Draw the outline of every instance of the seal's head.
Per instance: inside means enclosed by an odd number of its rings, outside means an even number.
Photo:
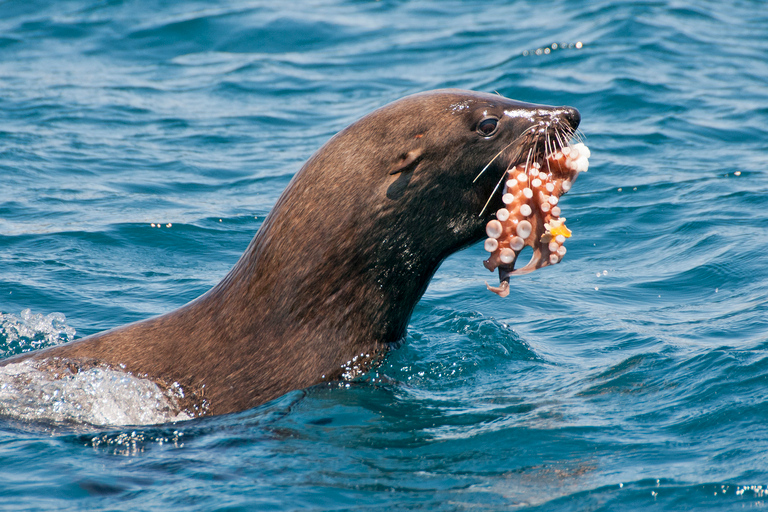
[[[568,107],[551,107],[518,102],[496,95],[457,90],[439,90],[410,96],[378,109],[337,134],[306,163],[277,204],[261,231],[268,230],[272,250],[279,243],[283,267],[304,285],[328,289],[330,283],[346,283],[322,295],[355,305],[364,293],[381,313],[381,326],[389,333],[385,339],[402,337],[410,314],[440,262],[448,255],[485,237],[489,221],[502,221],[506,195],[513,192],[506,184],[510,170],[536,170],[549,177],[542,186],[547,198],[532,197],[530,207],[556,200],[572,181],[574,174],[564,162],[556,163],[553,154],[562,152],[576,131],[580,118],[578,111]],[[541,212],[526,216],[519,212],[522,205],[507,211],[494,253],[486,266],[500,269],[501,282],[505,284],[515,265],[508,257],[507,231],[527,221],[531,228],[526,244],[535,247],[535,260],[525,268],[552,263],[541,236],[548,220],[557,221],[560,212]],[[301,233],[301,244],[295,244],[296,233]],[[554,183],[554,190],[545,188]]]

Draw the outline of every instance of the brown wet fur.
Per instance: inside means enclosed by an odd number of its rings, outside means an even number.
[[[0,366],[30,358],[73,368],[105,365],[151,379],[165,387],[177,381],[186,393],[181,405],[190,413],[222,414],[248,409],[296,389],[339,378],[346,362],[363,353],[378,357],[404,337],[410,315],[441,261],[454,251],[482,239],[491,214],[479,215],[503,172],[519,152],[514,144],[473,184],[474,179],[490,160],[532,124],[531,115],[505,116],[504,110],[553,115],[572,115],[573,110],[520,103],[495,95],[456,90],[441,90],[410,96],[377,110],[340,132],[312,156],[291,181],[239,261],[220,283],[199,298],[167,314],[93,335],[71,343],[3,360]],[[487,139],[475,131],[476,124],[490,113],[500,119],[496,133]],[[498,190],[487,212],[493,212],[502,205]]]

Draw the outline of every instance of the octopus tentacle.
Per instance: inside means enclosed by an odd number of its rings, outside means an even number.
[[[515,165],[508,169],[500,182],[505,182],[502,198],[504,206],[496,212],[496,218],[488,222],[486,229],[487,238],[484,244],[485,250],[491,254],[484,264],[490,271],[499,270],[500,285],[496,287],[488,285],[488,289],[503,297],[509,294],[509,276],[524,274],[545,266],[559,263],[566,253],[564,242],[572,234],[565,226],[566,219],[562,217],[559,202],[560,196],[568,191],[579,173],[588,170],[589,149],[581,142],[570,145],[562,144],[562,138],[574,134],[570,131],[554,134],[554,140],[548,132],[542,142],[546,156],[541,162],[537,160],[531,148],[524,163]],[[530,261],[520,269],[513,268],[518,256],[525,246],[532,247],[534,254]]]

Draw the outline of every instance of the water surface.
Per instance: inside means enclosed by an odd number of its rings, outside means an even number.
[[[0,356],[71,339],[175,309],[213,286],[233,265],[294,173],[331,135],[375,108],[411,93],[446,86],[494,92],[519,100],[577,107],[592,155],[590,169],[561,202],[573,236],[564,263],[513,280],[511,297],[503,300],[485,290],[484,252],[480,244],[446,259],[414,313],[405,344],[364,380],[295,392],[240,414],[146,427],[113,428],[0,419],[0,508],[11,510],[506,510],[522,507],[545,510],[725,510],[763,507],[768,476],[768,344],[766,246],[768,132],[768,14],[762,1],[597,1],[585,6],[571,2],[369,1],[317,0],[298,3],[130,0],[9,1],[0,6]]]

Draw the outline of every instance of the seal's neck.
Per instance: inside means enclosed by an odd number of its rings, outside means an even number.
[[[294,229],[281,221],[281,211],[274,210],[231,273],[211,292],[226,295],[228,300],[244,304],[244,309],[251,310],[254,317],[271,324],[280,324],[285,331],[305,330],[307,344],[312,338],[322,343],[334,343],[341,347],[352,346],[357,350],[372,345],[380,346],[396,342],[404,336],[407,323],[415,305],[425,290],[440,261],[435,257],[431,262],[424,253],[414,257],[411,251],[398,251],[397,244],[386,247],[376,244],[353,247],[349,240],[358,238],[354,233],[345,233],[342,225],[326,231],[320,243],[317,236],[308,236],[302,247],[287,247],[277,241],[285,238],[282,232]]]
[[[425,290],[443,255],[431,252],[428,247],[417,247],[409,236],[395,226],[385,225],[389,214],[383,211],[371,211],[363,218],[360,212],[362,201],[351,196],[335,195],[336,204],[317,204],[317,198],[335,194],[315,194],[313,203],[308,203],[302,193],[309,186],[302,180],[294,180],[278,202],[241,258],[227,277],[207,295],[207,302],[214,302],[231,312],[247,312],[247,321],[239,323],[248,330],[239,334],[238,343],[248,343],[254,355],[258,352],[274,360],[283,359],[307,371],[308,380],[312,372],[332,378],[340,374],[341,365],[361,354],[381,353],[404,337],[413,309]],[[296,205],[307,205],[305,209],[297,209]]]

